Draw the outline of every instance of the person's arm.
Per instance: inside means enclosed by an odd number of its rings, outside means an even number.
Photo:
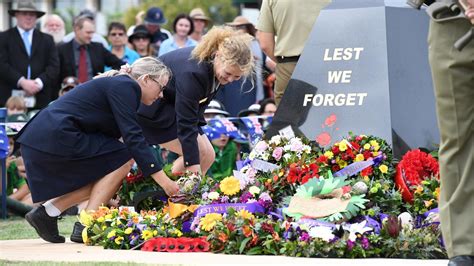
[[[276,62],[276,59],[274,54],[275,42],[275,36],[273,33],[267,32],[258,31],[257,35],[257,39],[258,39],[262,50],[267,56],[275,62]]]
[[[122,65],[125,64],[124,62],[104,47],[101,47],[103,55],[105,65],[114,69],[119,70]]]
[[[10,88],[16,88],[20,79],[22,78],[22,74],[12,67],[9,63],[8,57],[11,52],[8,48],[9,34],[10,31],[6,31],[4,32],[0,32],[0,73],[2,73],[0,78],[3,82],[7,83]]]

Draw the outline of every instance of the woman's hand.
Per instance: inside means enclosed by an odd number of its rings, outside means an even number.
[[[474,19],[474,0],[466,0],[467,4],[468,2],[468,7],[465,12],[465,14],[471,21],[472,23]]]
[[[179,192],[179,188],[178,184],[170,179],[166,175],[163,170],[160,171],[153,174],[152,173],[152,178],[161,186],[167,195],[171,197],[175,195]]]
[[[200,175],[201,173],[201,168],[199,164],[195,164],[197,165],[193,165],[186,168],[186,170]]]

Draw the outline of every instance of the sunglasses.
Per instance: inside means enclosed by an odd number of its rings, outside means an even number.
[[[150,78],[150,79],[159,85],[160,89],[160,93],[164,91],[167,87],[166,85],[163,85],[156,80],[152,78]]]

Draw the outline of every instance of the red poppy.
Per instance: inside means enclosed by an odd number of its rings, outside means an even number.
[[[316,142],[321,146],[325,146],[329,145],[331,141],[331,137],[329,133],[325,132],[324,132],[320,134],[316,137]]]
[[[328,160],[329,159],[325,156],[323,155],[319,157],[318,156],[317,161],[318,163],[322,163],[327,164]]]
[[[361,171],[361,176],[371,176],[373,174],[373,170],[372,166],[370,166]]]

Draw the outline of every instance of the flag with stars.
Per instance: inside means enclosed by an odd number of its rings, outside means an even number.
[[[243,117],[239,118],[241,119],[245,126],[246,126],[250,142],[255,143],[262,138],[264,132],[261,124],[258,117]]]
[[[214,129],[214,134],[216,134],[215,138],[219,138],[221,134],[229,135],[228,136],[240,141],[244,140],[245,142],[246,138],[245,137],[239,130],[233,122],[226,118],[215,118],[217,119],[212,119],[208,121],[208,126]]]
[[[9,144],[8,137],[4,126],[0,126],[0,159],[3,159],[7,157],[8,156]]]

